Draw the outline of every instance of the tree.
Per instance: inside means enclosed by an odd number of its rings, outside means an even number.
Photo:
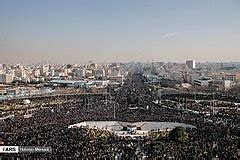
[[[180,126],[181,127],[177,127],[172,130],[169,132],[169,136],[170,140],[172,140],[176,142],[183,142],[187,140],[188,136],[187,132],[186,132],[185,128]]]

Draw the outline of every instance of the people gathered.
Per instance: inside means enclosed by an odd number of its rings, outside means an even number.
[[[238,113],[234,112],[230,114],[221,111],[207,116],[202,112],[210,110],[205,106],[212,105],[203,103],[197,104],[189,100],[188,104],[184,98],[175,97],[176,101],[174,101],[174,97],[162,99],[160,103],[152,103],[156,98],[156,96],[145,83],[145,78],[137,74],[127,78],[123,86],[117,91],[111,91],[110,95],[89,96],[84,98],[78,103],[66,103],[58,105],[50,104],[47,107],[41,108],[34,112],[30,118],[25,118],[21,115],[6,119],[2,121],[1,130],[2,143],[6,146],[49,146],[53,149],[51,153],[44,153],[4,154],[5,157],[36,158],[80,158],[84,159],[91,158],[112,158],[127,159],[131,158],[136,159],[147,158],[145,159],[159,158],[192,159],[210,159],[214,158],[227,159],[239,159],[239,129],[240,119]],[[190,124],[197,127],[193,129],[186,129],[188,136],[187,140],[182,142],[174,141],[167,136],[156,136],[158,137],[146,136],[133,138],[127,137],[119,137],[110,132],[96,129],[80,128],[68,128],[69,125],[85,121],[114,121],[120,121],[132,122],[143,121],[176,122]],[[190,112],[185,112],[188,109],[203,111],[198,113]],[[198,109],[206,107],[205,110]],[[181,104],[179,108],[176,104]]]

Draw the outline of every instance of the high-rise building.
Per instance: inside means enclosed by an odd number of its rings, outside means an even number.
[[[192,69],[195,69],[195,60],[187,60],[186,63],[187,66]]]
[[[49,67],[48,65],[43,65],[42,67],[41,65],[40,71],[41,75],[48,75]]]

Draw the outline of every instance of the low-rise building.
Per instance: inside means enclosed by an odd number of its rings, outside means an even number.
[[[124,77],[122,76],[110,76],[108,79],[112,82],[117,82],[122,83],[124,79]]]
[[[13,81],[13,77],[12,74],[0,74],[0,83],[3,84],[8,84],[12,82]]]
[[[194,86],[204,87],[208,87],[212,84],[213,80],[212,78],[208,77],[200,77],[195,79],[194,80]]]
[[[230,89],[234,84],[234,82],[229,80],[225,80],[217,79],[219,80],[215,79],[217,80],[213,80],[213,84],[212,84],[215,89],[219,91],[224,91]]]

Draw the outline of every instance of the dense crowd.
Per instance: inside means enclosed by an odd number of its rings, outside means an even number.
[[[108,95],[90,96],[86,97],[78,103],[71,103],[60,105],[49,104],[47,108],[41,108],[33,114],[33,117],[25,119],[22,117],[18,117],[7,119],[2,122],[2,130],[1,134],[3,145],[32,146],[51,146],[53,150],[52,153],[48,153],[10,154],[5,154],[6,157],[43,157],[47,158],[52,157],[60,158],[64,157],[68,158],[79,157],[84,159],[89,158],[115,158],[124,159],[131,158],[135,159],[144,157],[149,159],[158,157],[190,159],[199,158],[203,158],[210,159],[216,157],[223,159],[239,159],[238,153],[239,129],[240,120],[237,114],[233,116],[219,115],[218,114],[207,116],[200,114],[191,113],[171,107],[172,103],[165,102],[164,105],[153,103],[156,98],[156,96],[145,83],[145,78],[137,74],[127,78],[124,85],[117,91],[113,91]],[[136,138],[124,137],[119,137],[107,131],[103,131],[95,129],[77,128],[68,128],[69,125],[85,121],[94,121],[106,120],[129,121],[147,121],[180,122],[195,125],[196,129],[187,129],[188,139],[183,142],[177,142],[170,140],[168,136],[162,137],[140,137]],[[114,117],[114,111],[117,115]],[[224,122],[219,120],[225,120]]]

